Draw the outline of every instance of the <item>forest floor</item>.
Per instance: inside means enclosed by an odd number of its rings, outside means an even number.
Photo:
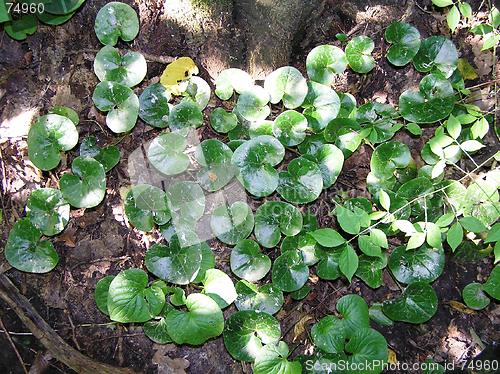
[[[3,220],[0,227],[0,248],[4,247],[10,226],[24,214],[25,202],[32,190],[42,187],[57,187],[59,176],[68,169],[77,151],[68,151],[58,169],[41,173],[28,161],[26,136],[31,121],[55,105],[68,105],[79,112],[81,121],[78,127],[81,139],[87,135],[96,135],[102,144],[117,143],[122,153],[121,162],[107,176],[107,197],[96,209],[72,210],[70,224],[54,243],[61,261],[54,271],[41,275],[29,274],[10,269],[6,273],[29,299],[46,321],[71,345],[94,359],[148,373],[250,373],[250,366],[232,360],[224,348],[222,336],[198,347],[155,344],[144,335],[140,327],[107,325],[108,318],[97,310],[93,296],[95,284],[102,277],[130,267],[143,267],[146,248],[161,236],[157,233],[146,235],[128,226],[123,214],[121,189],[130,184],[127,169],[127,157],[140,143],[152,138],[158,131],[139,121],[132,133],[124,137],[115,136],[105,127],[105,116],[93,107],[92,92],[98,81],[93,72],[93,59],[100,46],[93,31],[94,19],[98,9],[107,1],[89,0],[69,23],[59,27],[41,27],[37,33],[21,43],[11,40],[0,31],[0,137]],[[376,69],[361,77],[348,71],[337,78],[334,84],[336,90],[353,94],[359,103],[375,100],[396,105],[401,91],[418,84],[421,76],[410,66],[396,69],[385,60],[384,30],[392,20],[401,18],[417,27],[423,36],[443,34],[452,37],[461,55],[475,67],[480,77],[466,84],[473,86],[491,80],[493,59],[491,54],[480,54],[478,42],[465,28],[450,36],[444,16],[429,7],[430,1],[420,1],[418,6],[408,7],[401,1],[367,1],[368,6],[351,9],[349,3],[329,1],[315,23],[295,39],[290,64],[305,73],[305,57],[315,45],[328,43],[339,45],[335,33],[370,36],[375,42]],[[437,362],[462,360],[479,353],[482,344],[499,340],[498,327],[500,308],[495,302],[480,312],[466,313],[453,302],[461,300],[461,289],[470,282],[484,280],[491,268],[488,260],[466,256],[475,250],[466,246],[456,255],[447,257],[444,273],[433,285],[440,300],[437,313],[428,323],[417,325],[397,323],[390,327],[375,326],[384,335],[399,361],[412,363],[431,357]],[[159,1],[127,1],[140,12],[142,32],[129,48],[157,56],[191,56],[200,68],[200,76],[212,84],[217,72],[229,66],[219,57],[230,53],[234,40],[223,41],[225,36],[239,37],[237,23],[207,41],[218,41],[206,46],[203,41],[183,33],[182,27],[155,14]],[[348,293],[359,293],[370,303],[380,301],[399,293],[399,287],[385,271],[385,285],[374,291],[355,278],[350,286],[345,280],[322,281],[312,274],[309,281],[312,291],[304,300],[297,302],[286,296],[284,308],[277,314],[284,337],[295,356],[310,349],[309,326],[320,318],[333,312],[338,298]],[[331,212],[336,196],[368,196],[366,182],[372,149],[363,145],[345,164],[338,181],[315,202],[304,207],[315,211],[322,227],[336,225]],[[13,312],[0,303],[0,317],[25,363],[31,365],[37,355],[44,355],[44,349],[22,324]],[[0,373],[23,373],[3,330],[0,337]],[[423,145],[433,134],[433,128],[426,128],[422,137],[413,137],[401,130],[396,138],[409,146],[416,161]],[[210,241],[219,267],[228,268],[230,248],[217,241]],[[150,60],[147,78],[135,91],[139,92],[157,79],[166,65]],[[52,360],[48,373],[67,373],[72,371]],[[487,96],[488,85],[484,85],[480,100],[484,106],[491,105],[492,98]],[[208,126],[199,129],[201,139],[215,136]],[[235,311],[232,306],[224,311],[226,317]],[[220,14],[221,24],[232,15]],[[462,168],[471,170],[470,166],[465,160]],[[471,2],[475,11],[479,6],[479,2]],[[213,96],[209,107],[218,103]],[[221,50],[210,55],[209,48]],[[489,148],[497,146],[492,137]],[[268,254],[276,256],[277,248]]]

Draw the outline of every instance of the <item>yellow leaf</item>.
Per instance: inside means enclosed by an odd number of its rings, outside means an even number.
[[[462,313],[467,314],[475,314],[475,311],[467,307],[467,306],[462,303],[457,301],[451,300],[450,302],[449,300],[449,305],[454,309]]]
[[[464,80],[473,80],[478,78],[478,75],[473,67],[467,60],[463,58],[459,58],[457,68],[461,74]]]
[[[305,331],[307,322],[313,319],[314,318],[310,315],[305,315],[295,324],[294,329],[294,333],[293,342],[295,342],[298,337]]]
[[[388,363],[392,364],[396,364],[397,362],[397,357],[396,352],[391,349],[388,349]]]
[[[180,94],[180,88],[179,84],[187,79],[194,74],[198,74],[199,71],[196,65],[192,59],[188,57],[182,57],[168,64],[162,75],[160,79],[160,83],[169,91],[174,94]]]

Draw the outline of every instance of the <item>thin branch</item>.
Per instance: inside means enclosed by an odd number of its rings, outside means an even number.
[[[25,374],[28,374],[25,363],[24,362],[12,339],[9,333],[5,327],[1,318],[0,319],[0,326],[5,334],[9,343],[13,349],[22,367]]]

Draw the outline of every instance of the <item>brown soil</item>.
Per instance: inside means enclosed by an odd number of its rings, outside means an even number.
[[[56,28],[44,26],[24,43],[15,42],[0,33],[0,123],[12,123],[9,134],[0,133],[3,220],[0,228],[2,249],[11,226],[23,213],[25,202],[31,191],[42,186],[57,187],[58,178],[77,155],[76,149],[68,153],[55,171],[39,173],[27,158],[26,131],[32,119],[57,104],[71,106],[80,113],[79,138],[93,134],[104,144],[118,142],[122,155],[121,163],[107,175],[108,190],[105,201],[96,208],[72,212],[72,218],[65,231],[55,243],[61,259],[56,269],[45,275],[26,274],[12,269],[6,272],[47,321],[70,344],[89,356],[98,360],[148,373],[249,373],[250,367],[235,361],[227,354],[220,337],[198,347],[153,344],[142,332],[142,328],[131,325],[115,327],[102,325],[109,320],[97,310],[93,297],[94,284],[102,277],[130,267],[143,267],[144,254],[150,242],[158,240],[159,233],[144,235],[126,225],[121,204],[120,188],[128,185],[127,158],[140,142],[151,138],[158,132],[140,121],[131,134],[121,138],[110,133],[104,123],[104,116],[93,107],[91,97],[97,81],[92,68],[94,53],[100,46],[93,31],[94,17],[106,0],[89,0],[69,23]],[[375,42],[376,69],[364,77],[348,72],[337,78],[334,89],[354,94],[359,103],[376,99],[395,104],[400,93],[406,88],[417,85],[421,76],[410,66],[397,69],[386,62],[383,32],[391,20],[403,18],[417,27],[423,36],[447,32],[441,15],[428,12],[430,1],[419,1],[419,7],[399,1],[326,1],[320,13],[293,40],[290,64],[304,71],[305,56],[314,46],[324,43],[340,44],[335,38],[336,33],[343,32],[353,35],[369,35]],[[397,322],[393,327],[375,327],[384,335],[400,361],[409,362],[423,361],[428,355],[438,361],[459,360],[479,353],[479,340],[486,344],[498,340],[497,326],[500,309],[495,302],[481,312],[466,315],[449,303],[461,300],[460,290],[471,281],[483,280],[490,271],[489,259],[463,263],[448,255],[444,273],[433,285],[439,296],[439,311],[429,323],[416,326]],[[201,77],[210,82],[223,67],[243,65],[246,51],[238,41],[244,33],[242,22],[226,10],[226,1],[214,1],[213,20],[202,24],[200,32],[186,26],[181,16],[161,14],[162,2],[158,0],[127,1],[139,11],[142,25],[140,36],[130,45],[119,45],[156,56],[190,56],[198,63]],[[278,314],[284,336],[295,356],[304,353],[311,345],[307,328],[316,320],[334,311],[337,299],[344,294],[359,293],[371,304],[399,294],[398,287],[388,274],[384,274],[386,285],[374,291],[356,279],[350,285],[344,280],[326,282],[310,276],[312,291],[305,300],[295,302],[288,295],[283,309]],[[311,206],[317,213],[321,226],[336,225],[331,213],[334,199],[340,196],[368,196],[365,180],[369,169],[371,149],[365,146],[345,162],[339,181]],[[12,338],[25,363],[31,365],[38,354],[45,352],[33,336],[12,334]],[[19,373],[23,372],[5,335],[0,332],[0,373]],[[452,37],[463,56],[474,63],[473,40],[465,29]],[[19,333],[27,331],[14,314],[1,303],[0,317],[8,331]],[[403,132],[396,137],[409,146],[416,157],[424,143],[432,134],[432,129],[425,129],[423,138],[412,137]],[[217,266],[227,271],[230,248],[214,240],[211,244],[217,258]],[[149,61],[147,78],[136,91],[140,92],[157,78],[164,68],[163,64]],[[72,372],[63,365],[53,361],[47,372]],[[480,68],[486,72],[474,84],[489,80],[487,61]],[[202,138],[213,137],[213,132],[208,128],[199,130]],[[225,310],[226,317],[235,311],[233,306]],[[471,1],[475,11],[481,1]],[[305,321],[306,330],[296,328]],[[471,167],[465,162],[463,168]]]

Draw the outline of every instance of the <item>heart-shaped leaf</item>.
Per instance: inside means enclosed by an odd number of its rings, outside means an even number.
[[[163,133],[154,139],[150,144],[147,151],[147,157],[155,169],[166,175],[174,175],[182,173],[186,170],[190,163],[189,157],[185,153],[187,142],[186,138],[177,133]]]
[[[293,236],[301,232],[303,220],[302,215],[296,207],[288,203],[280,201],[268,201],[257,208],[255,215],[255,236],[258,242],[263,246],[267,248],[273,248],[279,243],[282,233],[287,236]]]
[[[302,374],[302,366],[300,362],[287,360],[289,352],[288,346],[285,342],[281,341],[277,344],[271,344],[267,345],[261,349],[254,362],[253,371],[254,374],[274,374],[278,373],[289,374]]]
[[[270,94],[270,103],[275,104],[282,100],[286,109],[293,109],[299,107],[303,102],[307,94],[308,90],[306,79],[302,75],[299,70],[293,67],[288,66],[282,67],[274,71],[265,78],[264,85],[264,89]]]
[[[64,106],[54,106],[49,110],[49,114],[57,114],[66,117],[72,121],[75,126],[79,124],[79,117],[78,113],[74,110],[68,107]]]
[[[33,225],[28,218],[23,218],[14,224],[9,234],[5,248],[5,257],[11,266],[21,271],[36,273],[45,273],[51,271],[58,264],[59,257],[51,242],[44,240],[40,240],[42,232]]]
[[[210,115],[210,124],[214,130],[220,133],[226,133],[234,129],[238,124],[238,119],[235,113],[226,112],[223,108],[219,107],[213,110]]]
[[[227,145],[216,139],[208,139],[201,142],[197,147],[195,153],[195,158],[202,168],[198,173],[197,176],[198,183],[206,190],[212,192],[216,191],[227,185],[238,172],[237,168],[231,163],[233,153]]]
[[[324,131],[324,136],[326,141],[334,143],[343,153],[345,157],[348,157],[359,148],[363,140],[363,135],[360,133],[362,129],[356,120],[348,118],[336,118],[328,124]]]
[[[231,250],[230,264],[232,272],[239,277],[251,282],[257,281],[263,278],[269,271],[271,267],[271,260],[267,255],[262,253],[257,243],[252,240],[245,239],[238,242],[238,244]]]
[[[347,354],[348,361],[351,367],[362,367],[362,365],[367,365],[367,369],[363,370],[363,373],[370,374],[379,374],[383,369],[377,365],[387,362],[388,358],[388,348],[386,340],[382,334],[371,328],[360,328],[351,335],[345,346],[345,350]],[[373,366],[373,369],[368,369]]]
[[[37,29],[37,21],[34,15],[26,14],[17,19],[12,20],[4,24],[4,29],[7,34],[13,39],[19,41],[26,40],[27,36],[35,33]]]
[[[121,133],[129,131],[135,126],[139,111],[139,100],[133,91],[128,87],[117,82],[103,81],[98,84],[95,89],[92,98],[95,105],[100,111],[109,112],[106,117],[106,124],[114,133]]]
[[[244,91],[241,92],[236,104],[235,109],[242,117],[248,121],[257,121],[266,119],[270,112],[270,108],[268,105],[270,98],[269,93],[265,89],[260,86],[255,85],[255,86],[246,87]]]
[[[360,73],[367,73],[375,67],[376,63],[374,59],[371,54],[374,49],[374,44],[373,40],[366,36],[357,36],[347,43],[345,52],[347,60],[349,64],[353,71]]]
[[[197,103],[190,98],[186,97],[178,104],[174,106],[170,109],[168,123],[170,129],[175,132],[178,132],[184,136],[187,135],[190,129],[197,128],[203,125],[203,115]]]
[[[139,29],[139,19],[134,9],[127,4],[119,2],[110,2],[101,8],[96,16],[94,29],[98,39],[102,44],[114,46],[118,41],[119,38],[126,42],[132,41],[138,35]]]
[[[483,285],[479,283],[474,282],[465,286],[462,292],[462,295],[466,305],[470,308],[476,310],[481,310],[485,308],[490,304],[490,300],[483,290]]]
[[[33,225],[37,227],[45,236],[52,236],[58,234],[63,230],[69,220],[70,206],[64,199],[62,194],[59,190],[51,188],[42,188],[33,191],[27,201],[26,210],[27,216]]]
[[[299,251],[286,251],[277,258],[275,260],[272,267],[272,281],[275,286],[286,292],[290,292],[298,290],[306,283],[309,276],[309,270],[307,266],[303,261],[302,257]]]
[[[204,288],[203,293],[211,297],[218,304],[220,308],[224,308],[228,306],[233,303],[236,299],[237,295],[233,282],[229,276],[220,270],[216,269],[207,269],[204,278],[202,281]]]
[[[278,173],[273,167],[282,161],[285,153],[283,145],[275,138],[271,136],[263,135],[251,139],[240,145],[234,152],[232,159],[233,164],[240,170],[239,179],[247,191],[257,197],[267,196],[273,193],[277,188],[279,179]]]
[[[253,362],[259,352],[262,348],[263,344],[270,344],[278,342],[281,336],[280,323],[271,315],[264,312],[258,312],[250,310],[239,311],[231,315],[227,320],[223,336],[226,349],[234,359],[247,362]]]
[[[146,322],[143,327],[144,334],[154,342],[158,344],[163,344],[172,343],[172,340],[168,333],[167,326],[167,316],[169,311],[173,310],[173,306],[167,303],[166,303],[161,313],[152,320]]]
[[[438,71],[448,78],[452,75],[456,68],[458,63],[458,53],[455,46],[452,41],[443,36],[439,35],[440,36],[432,36],[422,40],[418,52],[413,59],[413,62],[415,69],[421,72],[429,72]]]
[[[281,244],[280,248],[282,253],[289,251],[299,251],[302,257],[303,262],[308,266],[313,265],[319,261],[318,253],[317,253],[320,248],[317,243],[313,236],[306,232],[293,236],[289,236],[284,238]]]
[[[109,275],[100,279],[97,283],[95,289],[94,297],[98,308],[103,314],[109,315],[108,307],[107,302],[109,291],[109,287],[111,283],[115,276]]]
[[[407,23],[393,21],[385,31],[385,38],[388,43],[392,44],[387,51],[387,58],[394,66],[403,66],[410,62],[415,56],[420,48],[421,40],[419,31],[414,27]]]
[[[440,276],[443,271],[445,258],[443,248],[431,248],[423,244],[420,248],[416,249],[407,250],[405,246],[400,246],[395,249],[389,258],[388,265],[391,271],[399,282],[409,284],[420,281],[427,282],[432,282]]]
[[[140,106],[139,115],[142,120],[151,126],[159,128],[163,128],[167,127],[170,108],[168,103],[171,98],[170,94],[163,85],[158,82],[147,87],[141,94],[139,98]]]
[[[60,179],[59,183],[61,191],[64,197],[73,207],[82,208],[91,208],[97,206],[104,198],[106,191],[106,179],[105,170],[101,163],[90,157],[76,157],[72,163],[72,174],[66,173]]]
[[[382,277],[382,271],[386,265],[386,261],[379,257],[372,257],[363,255],[359,257],[358,267],[355,274],[355,275],[368,285],[370,287],[376,289],[384,284]]]
[[[160,313],[165,304],[165,294],[159,286],[153,285],[148,288],[148,278],[147,273],[140,269],[131,268],[123,271],[116,276],[110,283],[108,293],[107,307],[111,320],[123,323],[138,322],[145,322],[149,320]]]
[[[215,257],[213,252],[206,242],[201,242],[201,251],[202,257],[200,265],[200,269],[196,277],[193,281],[193,283],[201,283],[205,276],[206,271],[215,267]]]
[[[166,224],[171,219],[167,197],[163,190],[153,186],[145,184],[140,184],[132,187],[127,194],[124,206],[125,213],[130,223],[139,230],[147,232],[151,231],[155,226],[155,224],[162,225]]]
[[[215,81],[216,88],[214,93],[222,100],[229,100],[233,94],[234,91],[241,93],[250,87],[254,86],[254,81],[252,77],[246,72],[242,70],[234,68],[224,70],[220,73]]]
[[[399,104],[401,115],[408,121],[419,123],[433,123],[447,117],[452,111],[456,100],[452,86],[449,81],[434,74],[429,74],[422,79],[419,85],[419,90],[408,90],[403,92],[399,99]]]
[[[189,295],[186,299],[186,307],[188,311],[180,311],[174,309],[168,312],[166,320],[168,334],[176,344],[181,344],[200,345],[212,338],[219,336],[224,331],[224,318],[221,310],[217,303],[208,296],[197,293]]]
[[[274,121],[273,126],[273,133],[275,137],[279,139],[282,144],[286,146],[294,146],[299,144],[306,138],[307,120],[305,116],[293,110],[287,110],[278,115]]]
[[[336,92],[328,86],[314,82],[308,82],[308,93],[302,105],[304,109],[303,114],[307,119],[308,125],[311,128],[317,133],[324,129],[330,121],[337,117],[340,109],[340,100]]]
[[[391,141],[379,145],[375,150],[372,155],[370,163],[371,172],[381,178],[390,178],[397,169],[401,169],[407,167],[411,160],[411,154],[408,146],[397,141]]]
[[[147,64],[144,56],[140,53],[131,51],[122,56],[119,50],[109,45],[102,48],[96,55],[94,62],[94,72],[100,81],[114,81],[129,87],[133,87],[140,83],[146,75],[147,69]]]
[[[188,181],[178,181],[170,186],[166,191],[169,202],[169,206],[175,225],[177,221],[183,221],[188,222],[191,224],[199,219],[203,216],[205,208],[205,196],[203,191],[197,183]]]
[[[42,1],[44,4],[44,11],[56,15],[66,15],[74,12],[87,0],[53,0],[49,1]]]
[[[181,285],[188,284],[194,280],[200,268],[202,256],[201,249],[201,244],[197,244],[187,247],[182,247],[176,234],[171,239],[169,246],[159,244],[155,244],[148,249],[145,258],[145,263],[148,270],[158,277],[168,282]]]
[[[400,117],[399,113],[391,105],[375,102],[371,103],[367,103],[359,107],[356,114],[356,119],[359,124],[361,124],[364,137],[373,143],[381,143],[387,141],[392,138],[397,131],[401,128],[401,125],[396,122],[396,118]]]
[[[342,169],[344,161],[344,155],[338,147],[332,144],[325,144],[317,148],[313,153],[309,153],[303,156],[316,163],[319,167],[323,180],[323,188],[329,188],[334,184]]]
[[[211,95],[211,91],[210,87],[206,81],[200,77],[196,76],[190,76],[186,90],[183,94],[189,96],[192,100],[196,102],[200,110],[204,110],[208,104]]]
[[[97,138],[93,136],[85,137],[80,146],[80,156],[85,157],[91,157],[95,159],[103,165],[105,172],[110,171],[113,167],[117,165],[120,159],[120,152],[117,146],[113,145],[108,146],[100,148],[97,144]]]
[[[288,171],[279,173],[279,183],[276,191],[286,200],[293,203],[300,204],[311,202],[317,199],[322,192],[323,184],[323,178],[320,170],[317,164],[304,157],[299,157],[292,160],[288,165]]]
[[[340,271],[339,263],[340,259],[341,251],[335,250],[323,250],[321,249],[316,251],[319,261],[316,267],[316,273],[321,279],[328,280],[334,280],[341,277],[342,273]]]
[[[250,310],[272,314],[276,313],[280,310],[284,303],[283,292],[274,285],[272,283],[264,285],[260,287],[245,280],[242,280],[236,283],[236,291],[238,295],[235,304],[238,310]]]
[[[438,301],[436,293],[432,287],[428,284],[423,282],[416,282],[408,285],[399,298],[389,300],[383,303],[383,312],[390,318],[395,321],[400,321],[418,324],[426,322],[436,313]]]
[[[42,170],[50,170],[56,167],[60,161],[60,152],[72,149],[78,143],[78,133],[76,128],[72,121],[66,117],[56,114],[48,114],[48,115],[40,117],[37,120],[31,127],[28,134],[28,155],[31,162],[37,167]]]
[[[307,74],[311,80],[326,85],[330,85],[333,81],[335,74],[342,74],[347,66],[347,60],[343,51],[337,47],[329,45],[321,45],[312,49],[307,56],[306,61]]]
[[[244,202],[238,202],[233,203],[231,206],[223,205],[215,209],[211,217],[210,225],[211,224],[212,231],[218,239],[227,244],[233,245],[248,237],[252,231],[254,226],[254,217],[251,208]]]

